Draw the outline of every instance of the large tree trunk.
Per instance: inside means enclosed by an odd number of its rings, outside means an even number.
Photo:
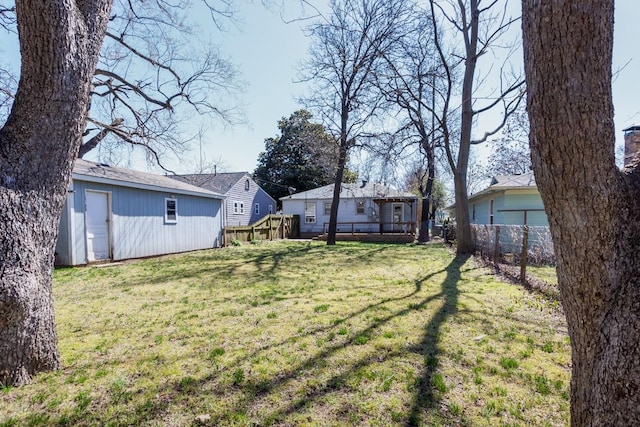
[[[431,215],[431,211],[433,192],[435,177],[435,156],[433,146],[428,144],[427,140],[425,139],[422,145],[426,152],[427,164],[427,181],[424,188],[421,187],[421,194],[422,198],[421,205],[421,211],[420,226],[418,238],[418,243],[425,243],[430,240],[429,229]]]
[[[327,245],[335,245],[336,243],[337,224],[339,203],[340,201],[341,187],[344,175],[344,171],[346,166],[348,147],[346,142],[346,138],[342,138],[345,142],[341,143],[339,154],[336,176],[334,182],[334,188],[330,214],[330,220],[327,238]]]
[[[530,140],[534,172],[545,206],[556,251],[559,286],[572,344],[571,421],[573,426],[640,426],[640,249],[640,193],[637,166],[621,173],[615,166],[613,112],[611,89],[611,60],[613,41],[613,2],[598,0],[570,0],[547,2],[536,0],[523,0],[523,21],[525,66],[531,129]]]
[[[470,17],[463,32],[465,36],[465,65],[463,79],[461,107],[461,123],[460,144],[454,178],[455,206],[456,220],[456,254],[465,254],[472,253],[475,248],[471,233],[470,220],[468,211],[467,176],[471,143],[473,121],[475,113],[473,109],[473,88],[475,76],[475,72],[478,56],[477,50],[478,40],[479,21],[478,0],[471,0],[469,4]]]
[[[37,372],[59,368],[52,295],[52,273],[55,245],[60,215],[86,119],[91,81],[109,16],[110,0],[88,0],[78,3],[59,0],[40,1],[18,0],[16,6],[21,53],[21,78],[10,116],[0,132],[0,384],[25,385]]]

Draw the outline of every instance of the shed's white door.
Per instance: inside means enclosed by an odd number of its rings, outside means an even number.
[[[90,262],[110,259],[109,242],[109,212],[108,193],[101,192],[87,191],[85,194],[86,199],[85,214],[86,230],[87,250],[87,261]]]

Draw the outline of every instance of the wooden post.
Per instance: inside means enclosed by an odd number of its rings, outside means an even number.
[[[522,243],[522,247],[520,263],[520,282],[525,285],[526,279],[526,267],[528,259],[528,235],[529,229],[527,225],[524,225]]]
[[[496,231],[494,248],[493,259],[494,263],[498,263],[499,262],[500,250],[500,226],[495,226]]]

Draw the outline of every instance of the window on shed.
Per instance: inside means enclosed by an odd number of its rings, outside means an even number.
[[[269,214],[273,214],[273,205],[269,204]]]
[[[476,218],[476,204],[473,204],[472,207],[472,220],[475,220]]]
[[[248,191],[250,187],[250,180],[248,179],[246,179],[245,184],[245,191]]]
[[[490,200],[489,219],[489,223],[490,225],[494,224],[494,199]]]
[[[357,201],[356,204],[356,214],[365,214],[365,202],[363,201]]]
[[[329,202],[325,202],[324,205],[324,215],[329,216],[331,212],[331,203]]]
[[[173,198],[165,198],[165,223],[177,223],[177,199]]]
[[[260,214],[260,206],[257,202],[254,207],[254,214],[256,214],[256,215]]]
[[[236,214],[244,214],[244,203],[239,201],[234,201],[233,204],[233,213]]]
[[[315,202],[305,202],[305,223],[316,223],[316,206]]]

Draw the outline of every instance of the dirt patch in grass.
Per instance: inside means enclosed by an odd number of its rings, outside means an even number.
[[[568,424],[570,343],[562,327],[564,322],[550,302],[501,281],[471,259],[455,257],[442,245],[401,245],[346,243],[330,246],[313,242],[279,242],[170,256],[109,267],[62,269],[54,273],[54,292],[63,370],[39,375],[32,384],[21,388],[5,387],[0,394],[0,426],[27,425],[209,425],[214,426],[285,425],[352,426],[371,425],[451,425],[474,426],[517,425],[564,425]]]

